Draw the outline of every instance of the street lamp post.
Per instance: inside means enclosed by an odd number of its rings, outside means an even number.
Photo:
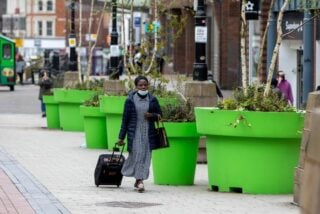
[[[206,16],[204,4],[204,0],[198,0],[197,11],[196,9],[195,20],[195,61],[193,65],[193,80],[204,81],[208,79],[207,75],[208,75],[206,60],[206,51],[207,35]]]
[[[120,52],[118,44],[118,40],[117,23],[117,0],[112,0],[112,30],[111,34],[110,53],[110,79],[119,79],[119,72],[118,68],[119,60],[119,56]]]
[[[70,50],[69,59],[69,70],[72,71],[77,71],[77,61],[76,44],[76,39],[75,22],[75,0],[71,0],[70,11],[71,9],[71,29],[69,35],[69,46]]]

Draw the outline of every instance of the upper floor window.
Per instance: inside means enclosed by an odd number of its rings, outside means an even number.
[[[38,36],[42,36],[42,32],[43,26],[42,25],[42,21],[38,21]]]
[[[43,11],[43,1],[39,0],[38,3],[38,11]]]
[[[46,24],[46,32],[47,36],[52,36],[53,34],[53,22],[51,21],[47,21]]]
[[[52,0],[48,0],[47,3],[47,11],[53,11],[53,4]]]

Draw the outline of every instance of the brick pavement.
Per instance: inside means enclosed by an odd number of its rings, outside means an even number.
[[[14,184],[4,171],[0,168],[0,202],[1,200],[0,209],[0,213],[10,213],[14,214],[19,213],[31,214],[35,213],[35,212],[31,206]]]
[[[162,186],[153,184],[152,169],[150,177],[145,183],[147,191],[142,194],[133,191],[133,178],[124,178],[121,188],[103,186],[98,188],[94,185],[93,174],[98,155],[104,151],[100,150],[88,149],[81,147],[85,141],[84,133],[74,132],[65,132],[58,130],[48,130],[40,127],[45,127],[45,120],[38,115],[20,115],[0,114],[0,148],[4,151],[0,155],[2,161],[5,153],[11,158],[13,163],[17,163],[19,167],[17,171],[11,173],[15,175],[20,173],[25,174],[25,178],[20,180],[29,180],[29,184],[43,192],[41,197],[48,196],[37,201],[39,196],[30,192],[29,197],[24,196],[34,210],[38,213],[115,213],[192,213],[247,213],[294,214],[299,213],[299,208],[292,204],[292,195],[253,195],[229,193],[221,193],[209,191],[207,185],[207,164],[197,164],[195,180],[195,186]],[[15,183],[13,177],[9,176],[20,192],[24,194],[23,188],[19,188],[19,184]],[[5,172],[5,168],[2,163],[1,167]],[[34,202],[30,203],[32,197]]]

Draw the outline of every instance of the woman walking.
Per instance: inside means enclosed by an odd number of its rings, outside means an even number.
[[[156,97],[155,97],[148,92],[149,83],[147,78],[143,76],[138,76],[135,80],[135,84],[136,90],[129,95],[125,102],[121,128],[120,131],[118,145],[124,145],[125,136],[127,135],[128,147],[129,155],[122,169],[122,175],[130,177],[134,177],[136,180],[134,184],[134,188],[141,192],[145,190],[143,182],[145,180],[149,177],[149,171],[151,160],[151,153],[152,149],[156,148],[156,135],[155,122],[162,114],[159,103]]]

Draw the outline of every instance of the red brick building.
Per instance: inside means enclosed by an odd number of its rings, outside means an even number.
[[[223,89],[232,89],[240,85],[241,81],[240,62],[240,2],[233,0],[227,0],[223,1],[214,1],[214,3],[210,3],[207,1],[206,9],[208,33],[207,44],[207,62],[208,70],[212,71],[215,81],[216,79]],[[181,0],[171,4],[168,10],[172,13],[181,17],[181,20],[184,20],[185,26],[183,32],[176,41],[167,44],[166,52],[172,61],[172,66],[166,66],[166,72],[174,71],[179,73],[183,73],[192,76],[193,66],[195,56],[194,31],[194,20],[193,1],[187,0]],[[170,41],[175,33],[175,29],[169,29],[170,33],[166,41]],[[167,16],[161,18],[164,23],[164,27],[166,27]]]

